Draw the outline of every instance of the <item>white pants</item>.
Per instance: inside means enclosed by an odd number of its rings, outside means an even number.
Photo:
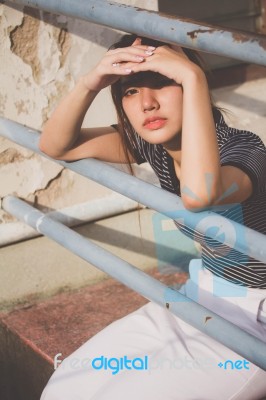
[[[41,400],[174,400],[260,400],[266,398],[266,372],[259,368],[208,336],[187,324],[167,310],[154,303],[149,303],[136,311],[110,325],[91,339],[77,350],[62,363],[52,376],[42,395]],[[181,292],[266,342],[266,290],[246,289],[246,291],[220,278],[214,278],[212,274],[201,266],[200,260],[193,260],[190,265],[190,280],[181,288]],[[111,358],[119,359],[125,356],[131,361],[137,358],[135,368],[127,369],[122,364],[114,370],[115,360],[108,362]],[[142,363],[145,357],[149,368],[144,368]],[[218,292],[226,297],[217,297]],[[107,360],[104,369],[103,358]]]

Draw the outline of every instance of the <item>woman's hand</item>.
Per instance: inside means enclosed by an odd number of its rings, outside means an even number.
[[[128,75],[132,73],[132,70],[129,65],[134,67],[147,60],[151,56],[153,55],[154,47],[145,45],[141,45],[141,40],[137,38],[131,46],[124,48],[118,48],[113,50],[109,50],[95,68],[82,78],[88,90],[98,92],[102,89],[114,83],[122,76]]]
[[[146,57],[143,62],[138,64],[134,63],[127,63],[124,67],[131,70],[131,73],[136,73],[144,71],[151,71],[159,73],[171,79],[184,86],[191,76],[196,74],[200,76],[205,76],[201,68],[187,58],[181,47],[175,46],[170,47],[166,45],[165,46],[161,46],[155,49],[153,53],[150,57]]]
[[[39,146],[42,151],[52,157],[59,159],[72,160],[87,157],[93,157],[112,162],[127,162],[127,157],[121,149],[122,145],[120,135],[111,127],[105,127],[96,129],[81,129],[82,123],[87,112],[98,92],[105,87],[110,85],[122,76],[130,74],[131,70],[126,65],[130,63],[135,66],[141,63],[153,54],[154,47],[141,45],[141,39],[136,39],[132,46],[108,51],[101,61],[91,72],[79,79],[77,83],[70,93],[61,101],[45,125],[40,140]]]

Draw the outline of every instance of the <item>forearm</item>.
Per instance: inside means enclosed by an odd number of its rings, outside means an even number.
[[[183,104],[182,146],[181,165],[181,184],[182,198],[189,208],[205,206],[213,204],[222,192],[221,170],[218,145],[209,92],[205,76],[199,69],[191,73],[184,83]],[[189,196],[187,189],[194,194]]]
[[[87,111],[98,92],[93,90],[90,90],[86,84],[86,80],[82,76],[73,89],[61,102],[45,125],[41,136],[39,146],[42,151],[55,158],[61,156],[66,151],[72,147],[79,135],[83,120]]]

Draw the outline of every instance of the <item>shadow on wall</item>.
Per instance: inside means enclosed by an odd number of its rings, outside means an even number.
[[[54,14],[44,11],[40,10],[30,7],[23,7],[17,4],[11,3],[7,1],[5,5],[23,13],[28,16],[40,20],[61,30],[77,36],[83,39],[87,40],[103,47],[108,48],[112,44],[118,40],[121,35],[119,32],[107,27],[103,27],[94,23],[90,23],[69,17]],[[106,33],[104,36],[102,33],[103,29],[104,29]]]

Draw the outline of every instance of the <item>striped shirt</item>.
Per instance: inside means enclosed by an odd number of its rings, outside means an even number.
[[[253,186],[253,195],[241,204],[215,211],[228,218],[261,233],[266,234],[266,149],[260,138],[251,132],[228,127],[220,112],[215,110],[215,119],[221,166],[229,165],[234,166],[244,171],[251,179]],[[175,223],[181,231],[201,244],[203,265],[214,274],[237,284],[248,287],[266,289],[266,265],[233,249],[213,239],[207,238],[195,229],[188,228],[180,223]],[[132,145],[134,149],[134,157],[138,164],[148,162],[151,166],[159,179],[162,188],[181,197],[180,184],[175,172],[173,159],[162,146],[148,143],[136,133]]]

